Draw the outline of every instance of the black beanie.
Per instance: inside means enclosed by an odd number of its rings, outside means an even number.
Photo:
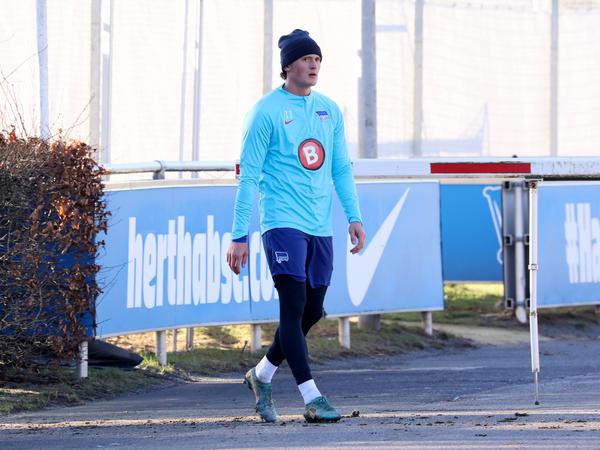
[[[281,50],[280,56],[282,69],[305,55],[315,54],[322,58],[321,49],[314,40],[310,37],[308,32],[300,29],[296,29],[289,34],[281,36],[278,42],[278,45]]]

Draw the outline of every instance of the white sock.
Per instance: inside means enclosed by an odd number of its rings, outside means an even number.
[[[316,398],[321,396],[320,392],[316,386],[314,379],[311,379],[298,385],[298,387],[303,398],[305,404],[309,403]]]
[[[276,371],[278,367],[274,365],[268,360],[265,355],[261,360],[256,366],[255,369],[256,375],[259,380],[264,383],[271,383],[272,378]]]

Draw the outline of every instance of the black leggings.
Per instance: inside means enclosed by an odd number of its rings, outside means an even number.
[[[308,350],[305,337],[311,327],[323,317],[323,304],[327,286],[310,287],[309,281],[299,281],[288,275],[279,275],[275,277],[275,286],[279,294],[280,316],[280,323],[275,333],[273,342],[266,355],[267,359],[274,365],[279,366],[286,358],[297,384],[304,383],[312,378],[308,362]]]

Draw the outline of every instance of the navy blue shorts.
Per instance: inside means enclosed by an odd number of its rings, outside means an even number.
[[[311,287],[329,286],[333,269],[333,249],[331,236],[314,236],[292,228],[274,228],[262,234],[264,248],[266,253],[270,271],[273,276],[282,275],[289,275],[304,282],[307,278]]]

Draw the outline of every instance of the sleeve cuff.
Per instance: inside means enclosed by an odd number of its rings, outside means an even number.
[[[233,239],[232,240],[233,242],[240,243],[247,243],[248,239],[248,236],[246,235],[241,237]]]

